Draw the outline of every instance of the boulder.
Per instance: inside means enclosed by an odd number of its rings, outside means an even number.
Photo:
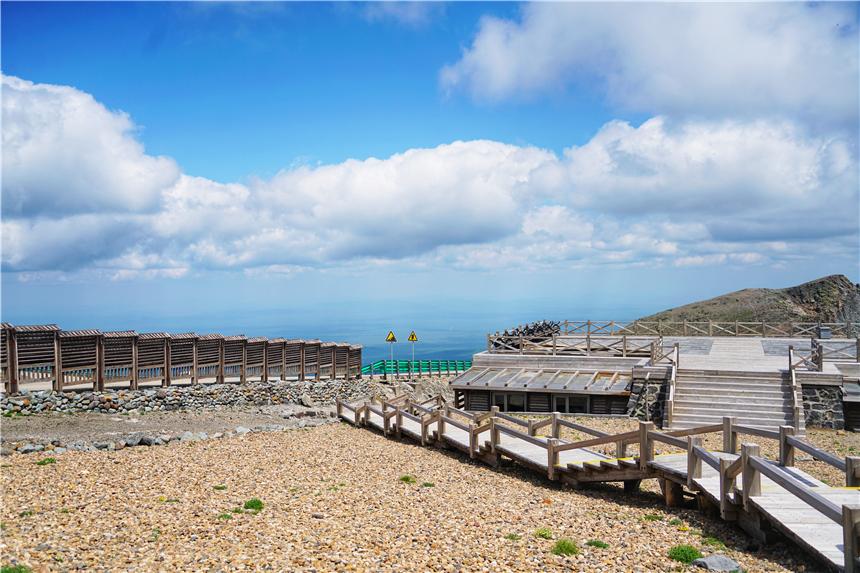
[[[713,554],[705,557],[694,560],[693,565],[703,568],[709,571],[726,572],[736,572],[741,570],[739,564],[731,558],[721,554]]]

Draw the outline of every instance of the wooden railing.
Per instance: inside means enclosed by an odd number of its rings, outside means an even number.
[[[63,331],[55,325],[19,326],[3,323],[0,352],[4,388],[7,393],[17,393],[22,386],[51,381],[54,390],[87,384],[96,390],[103,390],[108,383],[127,382],[130,388],[137,389],[141,382],[156,381],[165,387],[183,378],[195,384],[206,378],[223,383],[226,377],[237,377],[243,384],[250,376],[265,381],[276,375],[285,380],[291,370],[300,381],[313,374],[318,379],[321,371],[331,378],[360,377],[362,347],[345,343],[322,343],[314,341],[256,338],[241,336],[153,333],[139,334],[133,331],[103,332],[96,330]]]
[[[561,322],[561,334],[639,335],[686,336],[739,336],[779,337],[817,337],[820,328],[829,328],[833,337],[840,338],[852,338],[860,336],[860,322],[821,323],[817,322],[782,322],[778,323],[766,322],[738,321],[568,321]]]
[[[540,336],[496,334],[487,336],[487,350],[492,353],[503,354],[576,355],[588,356],[593,355],[623,357],[648,356],[655,340],[652,336],[605,335],[598,333],[581,335],[577,334]]]

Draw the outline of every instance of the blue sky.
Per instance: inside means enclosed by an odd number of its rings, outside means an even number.
[[[221,330],[372,341],[389,325],[433,333],[422,340],[442,357],[454,323],[468,338],[450,346],[463,354],[490,328],[544,316],[627,318],[745,286],[783,286],[838,272],[860,281],[858,234],[858,4],[465,4],[25,3],[2,3],[3,141],[2,240],[2,319],[15,322],[58,322],[67,327]]]

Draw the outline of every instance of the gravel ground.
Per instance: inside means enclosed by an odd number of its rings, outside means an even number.
[[[305,430],[251,434],[224,440],[178,443],[158,448],[135,448],[112,452],[71,452],[58,457],[55,464],[35,465],[40,456],[13,456],[2,461],[2,564],[24,563],[38,570],[230,571],[255,569],[285,571],[683,571],[689,568],[667,559],[668,548],[685,542],[701,548],[705,554],[714,551],[702,535],[713,537],[728,545],[722,552],[737,560],[746,571],[816,571],[822,568],[794,548],[782,543],[759,549],[739,529],[691,510],[667,510],[653,493],[626,494],[611,484],[572,492],[515,466],[494,470],[455,454],[394,441],[370,431],[337,424]],[[555,540],[564,536],[577,542],[582,550],[578,556],[560,557],[550,553]],[[259,513],[233,511],[255,496],[266,505]],[[539,526],[552,529],[552,539],[539,539],[533,534]],[[610,544],[605,550],[584,545],[591,538]],[[415,484],[399,480],[403,475],[415,476]]]
[[[292,405],[272,406],[240,406],[209,410],[153,412],[142,414],[116,415],[86,412],[70,414],[49,414],[4,418],[0,422],[0,436],[3,442],[22,442],[43,440],[47,438],[69,443],[77,441],[93,442],[111,440],[134,433],[144,433],[156,435],[165,434],[177,435],[189,430],[195,433],[204,432],[211,434],[232,430],[238,426],[252,427],[283,423],[282,413],[303,408]],[[333,407],[315,407],[316,411],[331,411]]]

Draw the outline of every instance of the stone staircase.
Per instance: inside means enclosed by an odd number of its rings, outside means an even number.
[[[775,429],[782,425],[794,426],[794,403],[790,379],[787,374],[779,372],[744,372],[720,370],[700,370],[678,369],[676,379],[671,430],[721,423],[724,416],[733,416],[737,424]],[[799,425],[801,432],[805,430],[803,411],[801,406]]]

